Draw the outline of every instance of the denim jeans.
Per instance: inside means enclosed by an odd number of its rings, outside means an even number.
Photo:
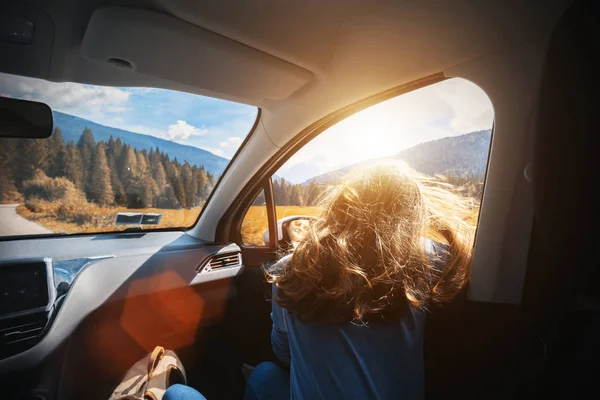
[[[244,396],[244,400],[284,400],[290,398],[290,375],[276,364],[269,362],[263,362],[256,366],[251,375],[247,383]]]
[[[285,371],[274,363],[268,362],[262,362],[253,371],[247,383],[244,396],[244,400],[284,400],[290,398],[290,380],[289,373]],[[207,400],[204,396],[196,390],[188,386],[177,384],[168,388],[163,397],[163,400]]]
[[[196,390],[188,386],[183,385],[179,384],[176,384],[169,387],[166,391],[163,397],[163,400],[207,400],[204,396]]]

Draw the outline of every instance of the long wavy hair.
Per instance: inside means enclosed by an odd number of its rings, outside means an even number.
[[[306,322],[313,321],[339,323],[352,321],[365,322],[376,320],[392,321],[401,318],[412,307],[422,309],[436,303],[448,302],[467,285],[470,274],[474,227],[465,220],[475,212],[468,200],[453,193],[450,186],[441,180],[418,175],[403,164],[395,163],[372,167],[354,174],[328,190],[321,199],[323,214],[309,226],[305,236],[295,249],[291,258],[278,269],[267,272],[267,278],[276,288],[276,302]]]

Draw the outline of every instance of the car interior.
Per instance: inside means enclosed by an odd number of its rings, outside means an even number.
[[[537,1],[471,0],[426,1],[308,0],[300,2],[264,0],[241,1],[131,0],[4,0],[0,5],[0,72],[50,81],[121,87],[164,88],[257,106],[256,122],[221,175],[193,227],[63,235],[0,236],[0,279],[5,285],[24,284],[44,297],[41,303],[31,299],[0,306],[0,386],[3,399],[107,399],[128,368],[158,345],[175,350],[185,366],[189,384],[210,399],[242,399],[245,383],[243,366],[276,359],[271,349],[271,290],[262,270],[293,247],[310,217],[277,218],[272,177],[286,161],[327,128],[374,104],[454,77],[476,83],[489,97],[494,109],[493,132],[478,223],[469,288],[451,304],[431,310],[426,321],[424,346],[426,398],[580,398],[593,393],[597,373],[599,321],[597,234],[600,200],[592,182],[598,182],[594,158],[598,143],[600,8],[597,2],[562,0]],[[264,246],[245,245],[240,232],[245,213],[261,190],[264,194],[268,223]]]

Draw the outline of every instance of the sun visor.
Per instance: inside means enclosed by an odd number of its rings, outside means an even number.
[[[91,18],[81,45],[81,53],[84,58],[95,62],[112,64],[117,68],[126,68],[142,74],[206,90],[218,95],[243,99],[250,104],[259,104],[266,100],[278,100],[286,98],[307,83],[312,77],[312,73],[300,67],[263,52],[202,28],[163,14],[142,10],[117,7],[97,9]]]

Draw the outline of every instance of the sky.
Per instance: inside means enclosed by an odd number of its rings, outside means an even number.
[[[150,135],[201,148],[226,158],[231,158],[253,126],[257,113],[257,107],[186,93],[162,89],[104,87],[65,82],[58,83],[0,73],[0,95],[44,102],[54,110],[80,117],[107,126]]]
[[[488,97],[477,85],[462,79],[450,79],[377,104],[344,120],[322,133],[284,164],[276,174],[294,183],[299,183],[326,172],[367,160],[389,157],[417,144],[450,136],[455,136],[479,130],[490,129],[493,122],[493,107]],[[150,135],[201,148],[226,158],[231,158],[249,132],[256,118],[258,108],[250,106],[197,95],[161,89],[104,87],[71,83],[57,83],[0,73],[0,95],[45,102],[53,109],[104,125]]]
[[[304,147],[287,161],[276,174],[294,183],[300,183],[315,176],[364,161],[395,156],[402,151],[418,144],[446,137],[455,136],[481,130],[491,129],[494,115],[492,104],[485,92],[475,84],[463,79],[454,78],[419,89],[372,106],[347,118],[323,132]]]

